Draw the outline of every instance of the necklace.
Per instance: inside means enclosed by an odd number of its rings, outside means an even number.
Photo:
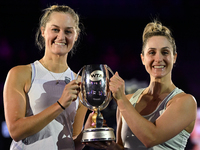
[[[51,75],[56,81],[56,85],[59,84],[60,80],[64,74],[66,70],[62,73],[60,77],[57,79],[55,77],[51,72],[50,70],[49,72],[49,70],[45,64],[43,60],[42,63],[43,61],[43,65]]]
[[[61,76],[57,79],[55,78],[51,72],[47,69],[48,71],[56,81],[56,85],[59,84],[60,80],[65,72],[66,71],[63,72]]]

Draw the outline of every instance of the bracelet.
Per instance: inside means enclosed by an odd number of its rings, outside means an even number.
[[[64,111],[65,109],[66,108],[62,106],[58,100],[57,102]]]

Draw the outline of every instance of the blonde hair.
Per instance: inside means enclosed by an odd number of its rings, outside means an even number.
[[[173,54],[175,55],[177,53],[176,48],[176,46],[174,38],[173,39],[171,31],[167,28],[168,27],[162,25],[162,23],[156,20],[153,21],[155,22],[151,22],[147,24],[143,32],[142,41],[143,39],[142,53],[144,56],[144,49],[146,45],[148,39],[153,36],[163,36],[167,38],[171,44],[173,48]]]
[[[46,27],[46,23],[49,21],[50,17],[50,15],[54,12],[58,12],[69,13],[72,17],[74,20],[75,24],[75,28],[78,34],[82,31],[80,30],[79,25],[79,17],[77,13],[75,13],[75,11],[71,8],[69,6],[61,5],[54,5],[48,8],[44,9],[44,13],[41,17],[39,25],[39,28],[37,29],[36,36],[36,44],[41,51],[45,46],[45,42],[44,39],[41,34],[41,27]]]

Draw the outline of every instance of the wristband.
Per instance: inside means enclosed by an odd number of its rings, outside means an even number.
[[[65,109],[66,108],[62,106],[58,100],[57,102],[64,111]]]

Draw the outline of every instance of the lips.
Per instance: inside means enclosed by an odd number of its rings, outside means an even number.
[[[63,43],[55,42],[56,45],[66,45],[66,43]]]
[[[157,69],[161,69],[165,67],[166,66],[153,66],[153,68]]]

